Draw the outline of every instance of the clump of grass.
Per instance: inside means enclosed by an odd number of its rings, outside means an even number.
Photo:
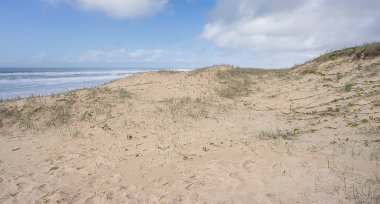
[[[236,68],[232,66],[231,65],[228,69],[224,70],[219,70],[216,75],[218,79],[223,80],[229,80],[233,78],[244,78],[249,76],[250,75],[258,75],[273,72],[278,72],[282,70],[266,69],[248,68]]]
[[[221,87],[216,88],[215,91],[218,96],[225,98],[233,99],[237,97],[247,96],[249,93],[249,89],[252,83],[251,76],[256,75],[261,75],[266,73],[275,72],[280,72],[283,70],[266,70],[262,69],[244,68],[230,68],[225,70],[220,70],[216,73],[216,77],[220,82],[222,84]]]
[[[72,140],[73,139],[84,138],[84,136],[83,132],[78,129],[74,128],[76,129],[70,129],[66,131],[59,133],[59,139],[62,141]]]
[[[208,108],[210,104],[209,99],[205,98],[199,98],[193,99],[189,97],[183,97],[181,98],[173,98],[167,99],[163,101],[167,106],[165,110],[161,108],[159,108],[160,112],[164,112],[166,110],[169,115],[173,118],[188,117],[193,118],[208,117],[209,111],[208,113]]]
[[[300,130],[296,129],[289,131],[291,130],[278,130],[278,129],[275,131],[263,131],[258,135],[259,139],[264,140],[280,139],[289,140],[294,140],[299,133],[299,131]]]
[[[380,159],[380,145],[376,144],[374,144],[373,149],[370,155],[370,160],[373,161],[379,161]]]
[[[380,117],[369,116],[369,120],[370,119],[378,123],[380,123]]]
[[[344,75],[342,73],[338,72],[336,75],[336,80],[338,81],[343,78]]]
[[[362,127],[359,129],[361,134],[370,135],[380,135],[380,125],[379,127],[373,126],[364,126],[366,127]]]
[[[166,74],[167,75],[180,73],[180,71],[172,70],[160,70],[158,71],[157,72],[157,73],[162,74]]]
[[[3,126],[3,119],[0,118],[0,128],[4,127]]]
[[[380,107],[380,100],[376,99],[378,100],[375,100],[371,102],[374,107]]]
[[[345,83],[344,89],[346,92],[350,92],[352,89],[354,85],[351,83],[347,83],[346,85]]]
[[[234,80],[230,80],[220,88],[216,88],[215,91],[216,92],[218,96],[225,98],[233,99],[237,97],[246,96],[249,94],[249,90],[248,89],[251,83],[247,80],[243,80],[243,81],[236,79],[232,79]]]
[[[52,119],[47,122],[47,125],[50,126],[62,125],[68,123],[72,117],[70,110],[70,108],[65,106],[66,105],[56,105],[52,107],[51,106],[51,111]]]
[[[365,59],[375,57],[380,55],[380,43],[376,43],[364,44],[364,45],[348,48],[334,51],[321,56],[315,59],[314,61],[321,62],[327,61],[330,60],[335,60],[341,57],[350,57],[356,60],[359,59]]]
[[[369,123],[369,120],[367,119],[362,119],[361,122],[364,123]]]
[[[94,115],[94,111],[85,111],[83,114],[81,119],[84,121],[88,121],[92,119]]]
[[[107,131],[108,131],[112,130],[108,124],[105,124],[100,127],[104,130]]]
[[[70,132],[71,139],[72,138],[82,138],[84,136],[82,132],[80,130],[76,129]]]
[[[327,75],[318,71],[317,72],[317,68],[308,68],[306,69],[301,72],[303,75],[312,74],[321,76],[325,76]]]
[[[123,99],[128,98],[132,98],[132,94],[125,89],[124,88],[120,88],[118,91],[119,95],[119,97]]]
[[[348,127],[352,127],[353,128],[359,126],[359,123],[350,121],[348,121],[347,124]]]
[[[338,102],[342,100],[344,100],[344,98],[337,98],[332,101],[333,103]]]

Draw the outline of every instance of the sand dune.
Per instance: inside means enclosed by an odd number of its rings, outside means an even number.
[[[380,203],[380,44],[372,44],[333,52],[301,65],[285,70],[240,69],[227,66],[216,66],[188,72],[165,71],[139,74],[119,80],[98,88],[80,90],[52,96],[0,102],[0,203],[329,203]]]

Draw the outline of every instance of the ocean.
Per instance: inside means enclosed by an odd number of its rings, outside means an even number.
[[[65,92],[76,89],[94,87],[107,83],[113,80],[139,73],[158,70],[159,69],[139,68],[111,69],[112,68],[0,68],[0,99],[8,99],[33,96],[46,95]],[[182,72],[187,70],[178,70]]]

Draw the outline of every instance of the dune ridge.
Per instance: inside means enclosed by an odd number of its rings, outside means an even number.
[[[380,203],[380,43],[374,43],[332,52],[293,68],[280,70],[246,69],[223,65],[200,69],[189,72],[165,71],[144,73],[118,80],[97,88],[85,89],[44,97],[34,97],[18,100],[5,100],[0,102],[0,203],[220,203]]]

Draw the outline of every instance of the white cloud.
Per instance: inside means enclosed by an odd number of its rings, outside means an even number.
[[[219,0],[211,15],[209,22],[205,26],[202,35],[203,38],[212,42],[219,47],[230,49],[242,49],[260,52],[266,52],[274,54],[283,53],[305,53],[305,56],[309,56],[309,54],[368,42],[380,40],[380,0],[374,0],[287,0],[286,2],[279,0]]]
[[[81,9],[87,11],[99,11],[104,13],[109,16],[116,18],[136,18],[148,16],[152,15],[163,10],[169,1],[170,0],[44,0],[49,3],[54,4],[63,3],[67,3],[73,6]]]
[[[123,48],[121,49],[107,51],[101,50],[89,50],[85,52],[80,56],[79,61],[83,63],[118,63],[139,62],[147,62],[160,59],[161,58],[164,51],[159,49],[149,50],[138,50],[130,52]]]

